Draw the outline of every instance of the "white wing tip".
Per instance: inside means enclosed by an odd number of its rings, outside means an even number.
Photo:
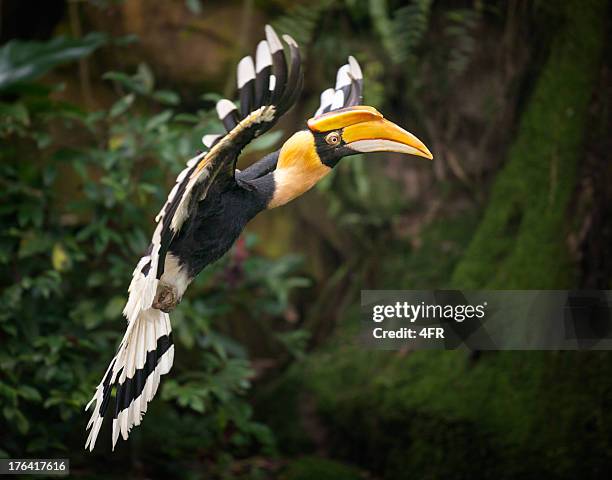
[[[224,118],[232,111],[237,109],[237,108],[232,101],[226,99],[222,99],[217,102],[216,107],[217,113],[220,119]]]
[[[282,37],[288,45],[298,48],[298,44],[297,43],[290,35],[286,34],[285,33]]]
[[[272,54],[276,53],[278,51],[283,49],[282,44],[278,36],[272,27],[269,24],[265,26],[265,32],[268,43]]]
[[[357,60],[353,56],[349,56],[348,59],[351,74],[355,80],[361,80],[363,77],[361,68]]]
[[[239,89],[243,87],[245,83],[251,80],[255,79],[255,69],[252,58],[251,56],[245,56],[239,61],[237,68],[237,85]]]
[[[258,45],[256,52],[256,72],[259,73],[265,68],[272,65],[272,61],[271,56],[270,49],[266,40],[261,40]]]
[[[207,134],[202,137],[202,142],[207,148],[211,148],[214,143],[221,135],[217,134]]]
[[[336,91],[332,88],[328,88],[322,92],[320,97],[322,105],[327,99],[328,102],[326,103],[329,103],[329,101],[333,96],[335,92]]]
[[[338,69],[337,76],[336,85],[336,89],[338,89],[351,84],[351,80],[349,75],[350,69],[349,64],[346,64]]]
[[[328,88],[321,93],[320,100],[320,105],[316,112],[315,111],[315,116],[320,115],[326,107],[330,106],[333,102],[335,91],[333,88]]]
[[[336,90],[333,101],[331,106],[331,110],[334,110],[340,108],[344,105],[344,92],[341,90]]]

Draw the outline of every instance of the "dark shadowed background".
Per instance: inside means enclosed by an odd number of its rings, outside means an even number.
[[[80,478],[337,479],[601,478],[612,465],[612,357],[606,352],[370,352],[358,346],[360,290],[367,288],[612,289],[612,217],[610,4],[604,0],[553,2],[538,1],[246,0],[241,2],[186,0],[48,0],[44,2],[0,0],[0,457],[71,458],[72,473]],[[175,364],[139,428],[111,454],[109,425],[104,426],[94,454],[84,453],[86,415],[83,411],[126,326],[121,314],[132,269],[151,236],[153,221],[177,174],[200,147],[201,136],[221,129],[213,109],[217,99],[234,93],[236,61],[256,48],[266,22],[297,39],[305,56],[306,83],[302,99],[275,130],[251,145],[239,164],[242,168],[282,144],[317,109],[319,92],[333,84],[336,70],[351,53],[361,62],[365,77],[365,101],[425,141],[436,158],[433,162],[393,154],[346,158],[317,188],[287,206],[258,216],[226,257],[202,273],[172,317],[177,347]]]

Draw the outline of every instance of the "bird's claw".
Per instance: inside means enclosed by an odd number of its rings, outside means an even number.
[[[180,301],[176,288],[170,285],[160,283],[158,286],[155,298],[153,302],[152,307],[160,310],[166,313],[168,313],[172,311]]]

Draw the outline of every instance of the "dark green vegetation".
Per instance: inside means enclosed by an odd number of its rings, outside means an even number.
[[[39,38],[41,43],[13,43],[0,49],[0,287],[0,457],[69,457],[77,475],[93,478],[168,478],[343,479],[482,478],[601,478],[612,463],[612,360],[608,353],[372,352],[355,346],[360,288],[610,288],[611,266],[603,258],[610,245],[610,147],[609,31],[606,1],[523,4],[519,2],[445,2],[323,1],[288,7],[290,2],[168,2],[162,12],[143,2],[69,2],[54,39],[40,39],[38,31],[21,32],[22,38]],[[259,218],[229,256],[202,274],[172,318],[177,344],[176,363],[142,424],[111,456],[107,429],[93,455],[82,453],[86,417],[82,412],[125,327],[120,315],[130,274],[151,233],[151,224],[176,174],[199,147],[200,136],[215,126],[212,91],[231,90],[233,64],[258,39],[265,19],[295,36],[306,51],[307,89],[302,102],[282,127],[285,134],[301,127],[347,54],[355,54],[365,68],[367,101],[426,141],[436,157],[434,163],[394,158],[356,158],[347,161],[316,191],[284,209]],[[246,162],[280,143],[273,132],[252,149]],[[235,46],[236,17],[250,28]],[[59,33],[100,32],[69,41]]]
[[[601,478],[610,461],[606,451],[609,447],[610,415],[610,388],[607,380],[612,371],[607,354],[532,353],[528,355],[515,352],[485,354],[475,362],[464,352],[418,352],[403,356],[391,356],[382,352],[368,352],[352,347],[334,345],[313,357],[304,365],[294,367],[281,383],[270,388],[262,396],[262,408],[278,438],[288,451],[294,454],[313,448],[312,439],[304,433],[312,431],[311,419],[302,414],[305,408],[317,409],[319,436],[327,449],[339,457],[364,465],[390,479],[435,478],[574,478],[581,475],[587,478]],[[288,416],[298,420],[288,425],[284,420]]]

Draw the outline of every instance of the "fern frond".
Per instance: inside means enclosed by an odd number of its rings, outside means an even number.
[[[295,39],[302,49],[307,49],[307,47],[313,40],[316,32],[316,28],[322,14],[333,6],[336,0],[320,0],[317,2],[313,2],[307,5],[298,5],[293,8],[286,14],[271,23],[278,32],[289,34]]]
[[[474,37],[475,31],[481,19],[481,14],[479,10],[475,9],[459,9],[449,11],[446,16],[447,20],[449,24],[444,30],[445,35],[449,38],[451,47],[448,54],[448,71],[453,76],[459,76],[465,71],[470,61],[475,50],[476,41]]]
[[[388,11],[386,0],[369,0],[370,14],[374,26],[382,41],[385,50],[394,63],[400,63],[414,57],[414,51],[420,44],[428,27],[432,0],[412,0],[411,4],[397,9],[391,17]]]
[[[405,61],[409,59],[414,59],[415,51],[420,45],[428,29],[432,0],[413,0],[409,6],[402,7],[395,11],[392,23],[393,32],[396,39],[397,45],[393,59],[398,63]]]

